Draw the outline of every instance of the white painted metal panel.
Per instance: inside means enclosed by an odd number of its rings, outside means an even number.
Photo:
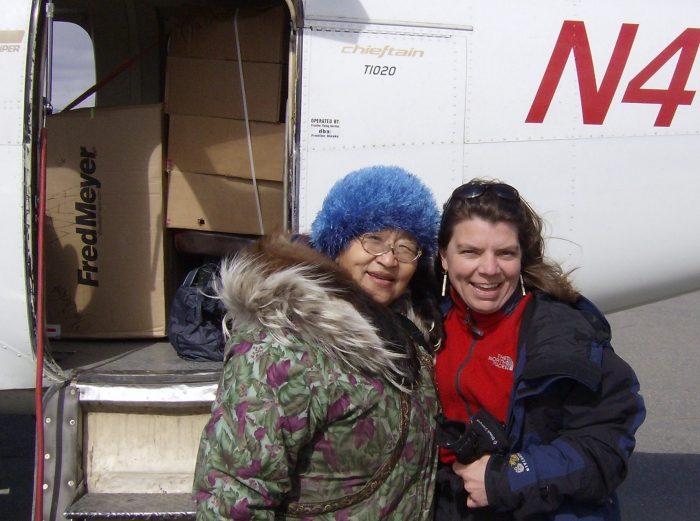
[[[518,9],[506,8],[506,2],[483,2],[474,4],[472,23],[475,29],[469,39],[469,124],[468,143],[623,136],[699,134],[700,98],[690,105],[679,105],[669,127],[654,126],[660,104],[621,103],[630,81],[680,35],[688,28],[700,27],[700,4],[688,1],[663,3],[648,1],[616,1],[592,0],[584,2],[546,2],[530,0],[518,3]],[[600,88],[623,24],[638,25],[627,60],[602,124],[584,124],[576,63],[573,53],[569,54],[566,65],[543,123],[525,123],[565,20],[583,22],[590,47],[596,86]],[[676,53],[643,87],[650,89],[667,89],[681,53]],[[700,67],[693,66],[685,89],[693,91],[700,88]]]
[[[357,168],[378,164],[395,164],[403,167],[427,181],[438,197],[446,197],[451,189],[461,178],[466,76],[466,31],[449,31],[433,29],[410,29],[396,27],[325,23],[304,31],[303,48],[300,117],[301,136],[300,151],[299,227],[302,232],[308,230],[328,190],[340,177]]]
[[[323,201],[325,195],[335,182],[346,173],[371,165],[394,165],[402,167],[418,176],[430,187],[440,205],[448,198],[454,187],[461,183],[462,173],[462,145],[429,146],[422,147],[386,147],[343,150],[326,150],[314,151],[305,163],[307,167],[302,172],[309,170],[315,173],[309,176],[302,174],[303,190],[299,201],[302,209],[307,209],[301,215],[302,220],[300,226],[301,230],[308,231]]]
[[[700,207],[693,200],[700,187],[700,176],[696,175],[700,157],[700,99],[677,108],[668,126],[655,126],[660,104],[621,103],[630,81],[688,28],[700,27],[700,5],[690,2],[657,3],[646,1],[552,3],[533,0],[519,4],[519,9],[505,9],[503,2],[474,5],[468,52],[467,125],[465,145],[465,180],[478,176],[498,178],[514,184],[547,220],[551,237],[547,251],[568,269],[577,268],[573,276],[580,289],[608,312],[700,288]],[[585,68],[570,53],[543,123],[525,123],[565,21],[584,22],[598,90],[601,86],[623,24],[638,25],[629,56],[601,124],[584,123],[578,69]],[[642,87],[667,90],[679,62],[679,50]],[[700,87],[700,66],[692,66],[684,90],[695,91]],[[663,186],[683,188],[662,194]],[[683,52],[697,52],[697,45],[690,44]]]
[[[303,56],[300,169],[300,229],[307,230],[327,191],[341,174],[367,164],[394,162],[422,176],[442,203],[455,186],[474,177],[495,177],[514,184],[545,218],[550,236],[549,253],[568,269],[577,268],[574,277],[580,288],[608,312],[700,288],[700,208],[692,199],[700,190],[700,177],[696,173],[700,150],[699,104],[693,95],[700,85],[700,68],[694,65],[700,34],[700,4],[680,0],[664,4],[648,0],[592,1],[567,3],[538,0],[519,2],[435,2],[344,2],[308,0]],[[454,31],[451,37],[467,53],[451,72],[444,60],[403,82],[363,85],[348,71],[365,63],[343,55],[336,47],[348,44],[383,47],[381,31],[396,31],[412,42],[449,22],[455,27],[471,27],[472,31]],[[585,28],[586,46],[577,40],[577,55],[564,43],[562,69],[541,122],[526,122],[563,28],[576,24],[577,39]],[[678,78],[685,82],[675,96],[685,97],[662,127],[657,123],[661,103],[622,103],[630,84],[647,67],[651,77],[638,87],[664,93]],[[462,177],[454,173],[460,143],[443,140],[445,125],[455,123],[462,116],[444,111],[442,101],[451,94],[442,89],[456,78],[465,79]],[[345,114],[340,130],[332,140],[313,137],[312,118],[334,118],[333,112]],[[616,71],[620,73],[606,101],[601,94],[602,79]],[[581,93],[580,76],[587,72],[593,80],[587,102]],[[630,51],[626,62],[609,62],[617,45]],[[680,188],[678,196],[658,197],[660,183]],[[409,100],[412,119],[397,117],[388,107],[404,107]],[[332,24],[318,20],[371,20],[369,25]],[[594,123],[583,118],[602,105],[606,108]],[[348,139],[347,120],[357,124],[356,139]],[[590,48],[590,61],[581,58],[581,48]],[[685,55],[685,75],[679,73]],[[425,87],[436,89],[426,96]],[[367,92],[365,99],[354,92]]]
[[[307,26],[310,20],[351,21],[359,21],[377,23],[388,23],[394,25],[410,25],[416,27],[423,25],[427,25],[447,27],[462,27],[467,24],[472,3],[464,0],[435,0],[427,1],[381,0],[377,1],[365,0],[304,0],[304,14]]]
[[[608,312],[675,295],[700,287],[700,207],[697,202],[698,186],[697,166],[700,162],[700,143],[696,136],[653,137],[468,144],[465,154],[466,171],[475,177],[492,177],[514,184],[547,223],[548,254],[568,269],[576,268],[574,279],[578,287],[601,308]]]
[[[30,343],[25,258],[25,234],[24,214],[25,210],[23,133],[26,63],[28,52],[28,33],[31,3],[11,0],[0,0],[0,69],[2,73],[0,88],[0,217],[3,243],[0,258],[0,270],[3,282],[2,300],[3,304],[0,316],[0,389],[34,388],[35,363],[33,351]]]
[[[2,15],[0,19],[0,68],[3,72],[0,84],[0,145],[20,145],[22,141],[22,129],[24,110],[26,66],[29,36],[28,32],[31,4],[27,2],[19,2],[11,0],[0,0],[0,11]]]

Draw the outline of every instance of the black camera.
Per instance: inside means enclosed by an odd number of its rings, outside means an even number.
[[[490,413],[482,407],[472,418],[470,423],[459,420],[450,420],[442,413],[435,416],[437,423],[437,446],[451,450],[455,455],[458,461],[463,464],[471,463],[487,453],[494,453],[507,450],[509,446],[504,426]]]

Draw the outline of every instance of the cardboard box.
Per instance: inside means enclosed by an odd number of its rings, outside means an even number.
[[[163,118],[161,105],[129,107],[81,109],[48,117],[46,241],[46,295],[47,323],[59,325],[62,338],[137,338],[158,337],[166,335],[166,311],[164,295],[163,215],[163,161],[162,140]]]
[[[174,171],[169,173],[169,179],[166,222],[168,227],[254,235],[260,233],[252,181],[214,175],[179,172]],[[282,182],[258,181],[258,185],[264,229],[266,234],[283,228],[283,213],[284,203],[283,186]]]
[[[245,119],[238,63],[233,61],[172,57],[167,57],[167,64],[165,101],[167,113],[237,119]],[[249,120],[275,123],[280,121],[281,107],[282,69],[283,65],[270,63],[242,62]]]
[[[211,7],[205,9],[193,6],[183,5],[178,14],[178,23],[171,33],[168,50],[170,56],[224,60],[238,60],[236,45],[234,22],[235,10],[229,9],[224,12],[217,12]],[[288,56],[289,16],[286,6],[277,6],[266,10],[242,8],[238,16],[238,28],[241,57],[243,61],[278,63],[286,63]]]
[[[170,115],[168,146],[168,171],[213,174],[241,178],[252,179],[248,141],[245,122],[240,120],[180,115]],[[285,124],[249,122],[251,136],[253,163],[257,180],[283,181],[284,155]]]

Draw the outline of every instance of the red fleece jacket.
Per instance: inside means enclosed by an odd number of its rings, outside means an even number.
[[[518,335],[523,312],[531,294],[521,297],[519,293],[514,294],[497,312],[486,314],[470,311],[452,287],[453,308],[448,312],[445,322],[446,340],[444,348],[437,354],[436,369],[436,380],[444,414],[449,418],[467,421],[483,406],[501,422],[505,424],[514,378]],[[456,459],[450,450],[440,449],[440,458],[443,463],[451,465]]]

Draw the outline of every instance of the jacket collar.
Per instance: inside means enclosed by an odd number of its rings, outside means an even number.
[[[293,243],[280,237],[259,242],[252,248],[223,263],[220,270],[221,278],[215,290],[227,309],[227,318],[234,330],[262,330],[282,346],[296,350],[300,342],[314,345],[329,357],[339,360],[349,368],[384,377],[397,387],[405,390],[403,382],[410,377],[410,371],[406,368],[413,358],[415,346],[393,311],[375,302],[334,262],[303,244]]]
[[[601,363],[603,351],[609,341],[609,330],[601,329],[600,324],[592,320],[587,310],[578,309],[578,304],[570,305],[555,299],[540,291],[535,291],[532,299],[528,304],[523,316],[519,341],[518,366],[522,367],[521,377],[530,382],[530,386],[540,387],[553,378],[564,376],[571,377],[583,383],[592,389],[596,389],[601,381]],[[524,357],[522,365],[520,358]]]

